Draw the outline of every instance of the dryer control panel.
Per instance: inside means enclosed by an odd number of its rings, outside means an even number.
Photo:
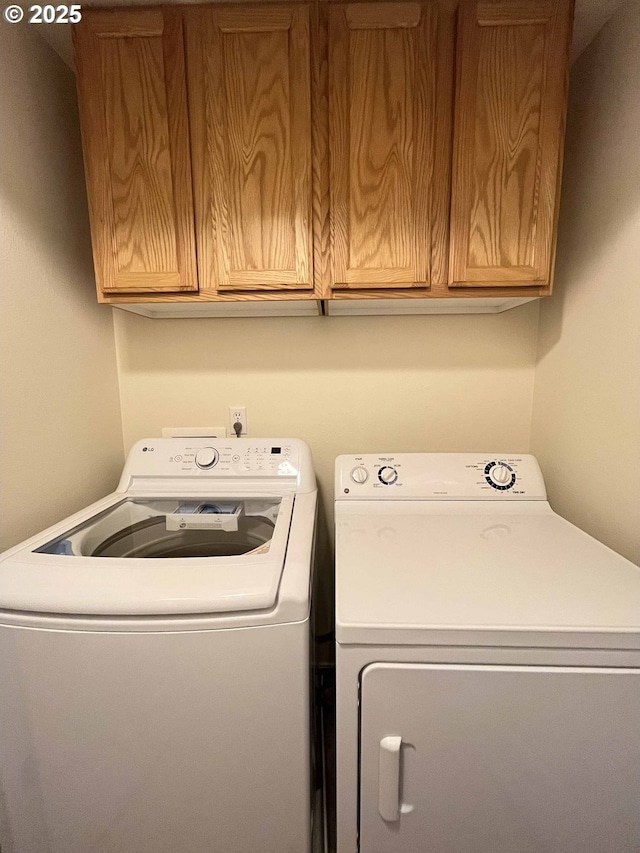
[[[530,455],[498,454],[420,453],[340,455],[336,460],[335,499],[432,500],[546,500],[546,491],[543,478],[536,459]]]

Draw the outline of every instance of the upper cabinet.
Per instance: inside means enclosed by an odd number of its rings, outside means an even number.
[[[551,284],[566,102],[568,59],[572,5],[561,0],[486,0],[462,5],[459,11],[451,224],[450,279],[452,286],[485,287],[495,285],[527,286]]]
[[[76,51],[77,80],[95,270],[98,288],[103,294],[197,291],[191,169],[182,24],[181,15],[170,10],[132,10],[83,12],[82,24],[73,28]]]
[[[551,293],[566,103],[572,0],[428,0],[424,2],[216,4],[145,9],[87,10],[74,30],[83,141],[99,299],[109,302],[214,302],[421,297],[533,297]]]
[[[447,147],[439,145],[439,135],[450,136],[453,47],[452,19],[440,14],[437,3],[373,3],[329,6],[329,126],[331,281],[332,288],[428,288],[432,280],[446,281],[447,228],[449,181]]]
[[[312,289],[310,37],[308,6],[270,4],[262,6],[208,6],[185,12],[187,31],[188,78],[193,169],[200,291],[229,292]]]

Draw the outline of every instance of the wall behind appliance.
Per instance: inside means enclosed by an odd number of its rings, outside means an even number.
[[[115,320],[123,414],[125,448],[141,437],[159,435],[163,426],[227,425],[228,405],[247,405],[250,436],[290,436],[306,439],[312,450],[329,526],[333,516],[333,470],[335,457],[340,453],[400,451],[488,451],[522,452],[528,450],[538,310],[537,302],[497,315],[273,318],[152,320],[118,311]]]
[[[0,266],[2,273],[0,324],[0,409],[2,413],[0,452],[0,551],[114,489],[123,460],[119,395],[111,308],[96,304],[73,73],[29,25],[0,24],[1,159],[0,164]]]
[[[626,0],[572,68],[556,271],[555,295],[541,306],[538,364],[536,369],[531,448],[541,462],[553,508],[634,562],[640,562],[640,90],[640,7],[636,0]]]

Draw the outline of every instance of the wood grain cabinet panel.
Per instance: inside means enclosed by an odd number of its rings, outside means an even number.
[[[548,285],[551,281],[553,265],[566,98],[572,0],[490,0],[463,2],[459,10],[452,194],[450,278],[451,286]]]
[[[154,10],[100,11],[84,10],[81,23],[73,27],[76,49],[77,77],[95,268],[99,294],[197,291],[197,286],[183,42],[181,17],[175,12]]]
[[[443,135],[446,147],[450,133],[451,42],[444,39],[446,56],[442,57],[442,24],[437,3],[374,3],[329,5],[329,114],[331,287],[340,289],[429,287],[433,280],[446,280],[446,258],[449,173],[447,151],[438,144],[438,133]]]
[[[311,176],[311,131],[309,9],[306,5],[268,4],[264,6],[210,6],[186,11],[189,91],[192,146],[199,275],[201,291],[243,291],[312,289]]]

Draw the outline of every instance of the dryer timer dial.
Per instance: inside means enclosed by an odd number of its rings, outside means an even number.
[[[493,480],[498,484],[503,485],[507,483],[511,478],[511,473],[508,469],[503,466],[497,465],[492,469],[491,474]]]
[[[516,481],[516,476],[514,471],[507,463],[495,461],[488,464],[485,468],[485,478],[488,484],[493,488],[500,491],[506,491],[513,487]]]
[[[398,471],[394,467],[388,466],[384,466],[380,468],[378,473],[378,477],[381,483],[385,485],[393,485],[397,481],[398,477]]]

